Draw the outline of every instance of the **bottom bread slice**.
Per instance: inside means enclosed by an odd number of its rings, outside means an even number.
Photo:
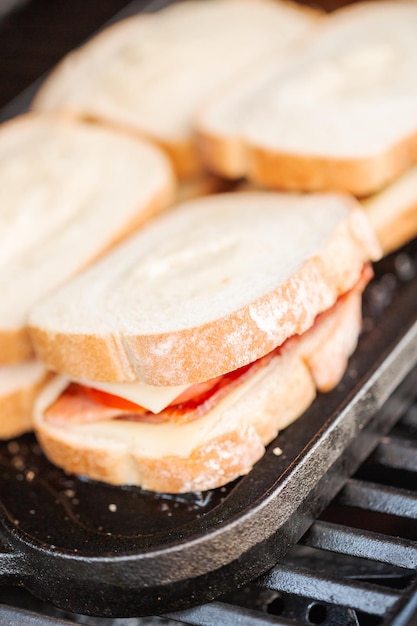
[[[11,439],[32,430],[32,424],[33,408],[36,397],[51,376],[41,362],[34,359],[17,364],[0,367],[0,439]]]
[[[280,431],[300,416],[314,400],[317,391],[328,391],[339,382],[346,368],[348,358],[355,348],[361,326],[361,294],[362,288],[358,286],[340,299],[332,309],[318,317],[313,327],[302,336],[290,338],[266,366],[255,368],[255,372],[221,399],[217,405],[202,417],[187,423],[165,422],[156,424],[117,419],[104,419],[98,422],[63,426],[58,426],[45,419],[45,412],[68,385],[69,379],[57,375],[40,395],[35,408],[35,430],[40,444],[48,459],[68,472],[118,485],[136,485],[148,490],[170,493],[202,491],[221,486],[248,472],[264,453],[266,445],[272,441]]]

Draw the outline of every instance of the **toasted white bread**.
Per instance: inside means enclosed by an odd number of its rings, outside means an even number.
[[[361,325],[361,288],[359,287],[340,300],[330,311],[323,314],[308,332],[289,341],[282,351],[266,365],[261,367],[222,398],[215,407],[202,416],[188,423],[166,422],[159,424],[110,419],[104,414],[101,421],[63,425],[50,422],[46,416],[48,408],[68,385],[68,378],[58,375],[39,397],[36,406],[34,423],[37,436],[43,450],[51,461],[68,472],[119,485],[136,485],[148,490],[173,493],[201,491],[221,486],[248,472],[265,451],[265,445],[272,441],[279,431],[299,417],[314,399],[317,390],[328,391],[339,382],[345,370],[348,357],[355,348]]]
[[[160,150],[148,142],[132,139],[118,133],[81,122],[71,122],[33,114],[28,114],[0,126],[0,288],[3,295],[0,305],[0,365],[26,360],[33,353],[26,327],[27,311],[37,300],[81,269],[151,216],[168,205],[174,193],[174,179],[169,161]]]
[[[42,363],[34,359],[20,364],[0,367],[0,439],[7,439],[18,436],[32,429],[33,403],[39,392],[51,377]]]
[[[385,255],[396,250],[417,236],[417,165],[408,170],[380,192],[362,201],[363,205],[374,228]]]
[[[273,188],[297,190],[343,190],[361,196],[376,192],[401,173],[417,160],[417,6],[415,1],[398,0],[358,3],[341,9],[326,17],[306,40],[304,46],[285,63],[272,59],[206,103],[197,120],[201,152],[207,164],[220,175],[233,177],[246,176],[252,181]]]
[[[380,250],[374,234],[362,210],[352,197],[327,194],[306,196],[274,193],[235,193],[210,196],[184,203],[159,216],[89,269],[35,305],[31,311],[29,321],[33,343],[40,358],[53,370],[78,379],[116,382],[139,381],[158,386],[185,385],[210,379],[245,365],[264,355],[293,335],[305,332],[319,313],[331,307],[340,295],[351,289],[360,277],[364,263],[379,256]]]
[[[189,1],[176,3],[153,14],[142,14],[128,18],[105,29],[86,44],[65,58],[46,80],[36,97],[33,106],[37,111],[58,112],[73,116],[97,120],[122,128],[128,132],[144,134],[158,142],[172,158],[178,173],[183,176],[193,175],[201,168],[192,137],[192,115],[202,100],[210,91],[247,67],[255,59],[272,54],[277,57],[282,56],[290,44],[302,36],[316,21],[318,13],[285,1],[275,0],[212,0],[205,2]]]

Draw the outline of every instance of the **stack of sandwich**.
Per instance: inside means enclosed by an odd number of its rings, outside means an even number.
[[[4,219],[18,235],[19,249],[11,251],[14,273],[6,289],[9,320],[16,314],[27,346],[15,360],[31,358],[47,380],[33,405],[27,404],[25,429],[33,427],[47,458],[68,472],[114,483],[173,493],[214,489],[248,472],[280,430],[298,418],[320,392],[328,392],[341,381],[361,330],[361,295],[372,276],[371,263],[417,234],[417,185],[412,167],[417,160],[417,6],[412,1],[363,3],[326,15],[277,0],[187,0],[152,14],[130,18],[106,29],[63,61],[43,84],[33,104],[33,114],[9,124],[0,135],[15,160],[0,165],[13,186],[9,192],[14,217]],[[26,183],[19,186],[13,173],[24,166]]]

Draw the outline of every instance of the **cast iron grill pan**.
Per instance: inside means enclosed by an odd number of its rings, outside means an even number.
[[[365,324],[357,351],[341,384],[330,394],[319,396],[311,408],[269,446],[266,454],[249,475],[222,489],[177,497],[149,493],[133,488],[116,488],[66,475],[46,462],[32,435],[0,444],[0,584],[21,585],[37,596],[70,612],[104,616],[122,616],[168,613],[208,601],[247,583],[273,567],[302,536],[399,416],[403,403],[393,402],[394,410],[380,409],[417,362],[417,246],[415,242],[376,265],[376,277],[366,291],[364,303]],[[34,88],[3,111],[2,120],[22,111]]]
[[[121,616],[168,613],[210,600],[250,581],[271,568],[305,532],[398,417],[400,412],[390,410],[389,416],[380,408],[417,362],[417,241],[376,265],[376,276],[366,290],[364,301],[364,330],[345,377],[334,392],[319,397],[305,414],[271,443],[266,454],[248,475],[227,487],[203,493],[174,496],[148,493],[136,488],[118,488],[66,475],[46,461],[32,436],[0,444],[0,533],[2,548],[0,555],[0,581],[5,584],[20,584],[37,596],[74,613],[108,616]]]
[[[412,626],[417,620],[417,408],[417,368],[414,368],[380,410],[375,422],[395,421],[395,416],[402,412],[400,419],[372,452],[298,543],[263,577],[212,602],[170,614],[175,623],[193,624],[197,626],[234,626],[237,622],[245,626],[277,625],[368,626]],[[10,626],[25,623],[35,626],[63,626],[75,622],[95,626],[116,626],[120,620],[82,616],[60,610],[35,598],[21,588],[3,584],[0,588],[0,602],[6,603],[0,611],[0,624]],[[152,617],[123,620],[124,626],[157,626],[173,622]]]

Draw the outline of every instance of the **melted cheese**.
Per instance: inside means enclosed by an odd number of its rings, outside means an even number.
[[[149,385],[138,381],[121,383],[111,383],[81,380],[77,380],[78,383],[125,399],[135,403],[145,408],[154,413],[158,413],[165,408],[186,389],[191,385],[185,385],[161,387]]]

